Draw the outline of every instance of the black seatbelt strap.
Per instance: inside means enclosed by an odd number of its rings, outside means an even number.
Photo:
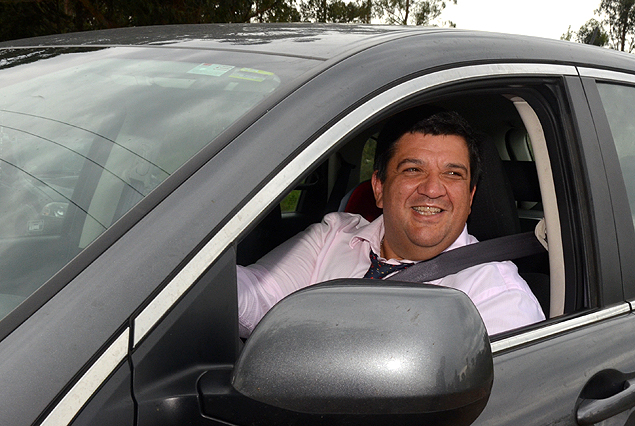
[[[546,250],[531,231],[492,239],[472,244],[442,253],[431,259],[420,262],[385,279],[409,282],[428,282],[454,274],[470,267],[489,262],[512,260],[543,252]]]

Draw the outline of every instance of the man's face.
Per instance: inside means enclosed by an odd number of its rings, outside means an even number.
[[[426,260],[439,254],[453,243],[462,231],[470,212],[475,188],[470,191],[470,173],[468,148],[463,137],[451,135],[436,136],[418,133],[406,133],[396,142],[394,154],[388,163],[385,182],[381,182],[377,177],[377,172],[373,175],[372,183],[377,205],[383,209],[385,226],[384,249],[383,255],[387,258],[417,260]]]

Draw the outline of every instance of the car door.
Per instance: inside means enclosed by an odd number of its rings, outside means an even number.
[[[393,89],[421,95],[420,102],[430,99],[437,101],[447,95],[451,104],[451,93],[462,93],[471,88],[466,82],[483,83],[483,87],[474,86],[473,90],[505,90],[517,107],[527,129],[533,129],[529,136],[535,148],[541,138],[544,152],[537,166],[551,176],[551,187],[541,184],[543,203],[551,205],[551,221],[559,224],[548,231],[551,281],[551,311],[547,321],[524,329],[492,337],[495,373],[494,385],[487,407],[474,424],[576,424],[578,416],[588,423],[604,416],[615,424],[625,423],[629,413],[600,410],[603,414],[596,414],[594,410],[603,400],[623,387],[625,380],[635,369],[632,345],[624,338],[634,331],[631,310],[623,295],[621,268],[613,213],[605,207],[611,205],[604,163],[582,83],[575,68],[544,65],[498,65],[496,69],[485,66],[472,66],[450,70],[408,81]],[[312,150],[320,143],[330,146],[340,124],[346,131],[362,124],[366,118],[361,107],[330,128],[328,132],[313,143]],[[399,103],[399,96],[390,99],[390,91],[385,91],[372,107],[373,112]],[[431,90],[426,84],[426,78],[440,85]],[[308,164],[314,155],[297,160]],[[487,73],[486,83],[480,80]],[[509,78],[517,73],[518,79]]]

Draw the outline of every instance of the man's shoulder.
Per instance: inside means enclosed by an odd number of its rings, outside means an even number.
[[[358,228],[371,224],[364,218],[360,215],[351,213],[341,212],[333,212],[326,214],[323,218],[322,223],[330,227],[335,228],[349,227],[352,226]]]
[[[371,223],[360,215],[348,213],[337,212],[335,213],[330,213],[324,216],[323,220],[319,226],[322,227],[322,232],[325,236],[330,234],[332,238],[337,238],[338,241],[344,241],[352,247],[361,241],[368,241],[373,249],[378,250],[381,238],[383,235],[383,219],[381,216]]]

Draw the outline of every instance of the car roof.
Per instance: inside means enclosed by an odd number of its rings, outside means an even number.
[[[169,25],[122,28],[55,35],[0,42],[0,49],[85,46],[86,47],[145,46],[155,48],[182,48],[237,51],[306,58],[334,62],[369,48],[385,45],[388,56],[394,54],[394,49],[413,52],[412,46],[426,46],[426,50],[421,52],[419,59],[422,69],[448,63],[488,61],[538,62],[590,66],[609,69],[635,70],[635,57],[631,54],[579,43],[525,36],[446,28],[410,26],[393,26],[334,24],[287,23],[283,24],[211,24]]]
[[[0,48],[13,47],[93,46],[136,46],[171,47],[222,50],[238,50],[279,55],[307,57],[325,60],[342,54],[350,50],[355,50],[414,33],[433,32],[439,30],[432,28],[364,25],[312,24],[197,24],[195,25],[170,25],[123,28],[46,36],[9,41],[0,43]]]

